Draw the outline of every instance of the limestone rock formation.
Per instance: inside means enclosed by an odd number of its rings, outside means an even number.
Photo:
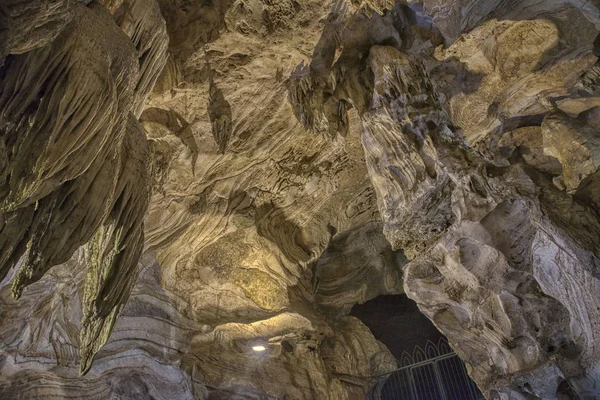
[[[445,336],[487,398],[507,400],[600,398],[600,171],[600,4],[594,1],[522,0],[323,1],[307,0],[5,0],[0,7],[0,398],[245,399],[361,399],[380,375],[397,368],[392,355],[350,311],[353,306],[381,295],[406,293]]]
[[[55,37],[36,39],[30,31],[22,37],[37,41],[25,49],[11,48],[2,68],[1,93],[3,112],[0,124],[2,133],[2,204],[3,216],[2,237],[3,253],[0,277],[4,278],[24,254],[12,283],[12,294],[19,299],[24,288],[39,280],[51,267],[67,262],[78,248],[93,238],[94,245],[107,247],[116,261],[112,261],[99,249],[94,249],[92,268],[101,281],[88,284],[94,310],[84,316],[84,323],[102,324],[108,313],[114,320],[106,326],[103,337],[82,332],[82,347],[84,367],[107,338],[119,308],[126,300],[136,275],[136,267],[143,245],[143,218],[149,202],[147,179],[148,154],[145,135],[131,114],[144,100],[166,61],[166,33],[163,25],[161,42],[160,26],[150,25],[158,32],[148,54],[137,54],[134,44],[141,48],[145,38],[143,28],[137,29],[132,42],[115,23],[112,15],[100,4],[94,3],[87,7],[76,2],[62,3],[51,9],[68,11],[72,18],[63,24],[47,22],[56,30]],[[63,16],[46,15],[42,5],[34,3],[31,17],[51,21],[56,18],[62,21]],[[28,5],[23,3],[12,8],[9,18],[17,25]],[[21,22],[24,28],[31,29],[33,22]],[[103,224],[114,225],[105,235]],[[17,35],[14,40],[26,40]]]

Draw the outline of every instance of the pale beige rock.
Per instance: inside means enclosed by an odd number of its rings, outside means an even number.
[[[402,268],[407,261],[402,252],[393,251],[382,233],[382,225],[378,222],[366,224],[359,228],[335,235],[328,246],[313,265],[312,288],[317,306],[325,312],[335,315],[347,315],[355,304],[361,304],[379,295],[402,293]]]
[[[600,136],[598,131],[562,113],[553,113],[546,115],[542,124],[543,145],[545,154],[555,157],[560,163],[562,167],[562,173],[560,177],[566,188],[567,192],[573,193],[587,177],[595,173],[600,165]]]

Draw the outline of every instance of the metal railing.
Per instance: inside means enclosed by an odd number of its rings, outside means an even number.
[[[441,338],[437,345],[428,341],[424,350],[417,345],[412,356],[405,352],[400,363],[401,368],[385,375],[369,390],[367,398],[371,400],[481,400],[485,399],[474,382],[468,376],[464,363],[452,350],[445,339]]]

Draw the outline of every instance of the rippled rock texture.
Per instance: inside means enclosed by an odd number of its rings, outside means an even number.
[[[600,397],[600,215],[600,4],[582,0],[447,0],[400,1],[228,0],[201,1],[167,0],[5,0],[0,9],[0,398],[242,399],[361,399],[378,376],[397,367],[388,349],[349,310],[380,295],[406,293],[448,339],[485,395],[492,399],[572,399]]]

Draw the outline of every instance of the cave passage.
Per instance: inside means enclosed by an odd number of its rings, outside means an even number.
[[[401,360],[404,352],[412,355],[416,345],[424,349],[428,340],[436,345],[443,336],[428,318],[420,312],[415,302],[403,294],[401,295],[389,295],[379,296],[362,304],[356,304],[350,313],[361,320],[371,331],[377,340],[385,344],[397,360]]]
[[[356,304],[350,314],[363,321],[377,339],[386,345],[398,362],[399,369],[381,377],[368,393],[367,398],[375,400],[409,400],[416,399],[439,400],[478,400],[484,398],[474,382],[468,377],[464,364],[448,345],[446,339],[426,316],[422,314],[413,300],[403,294],[379,296],[362,304]]]

